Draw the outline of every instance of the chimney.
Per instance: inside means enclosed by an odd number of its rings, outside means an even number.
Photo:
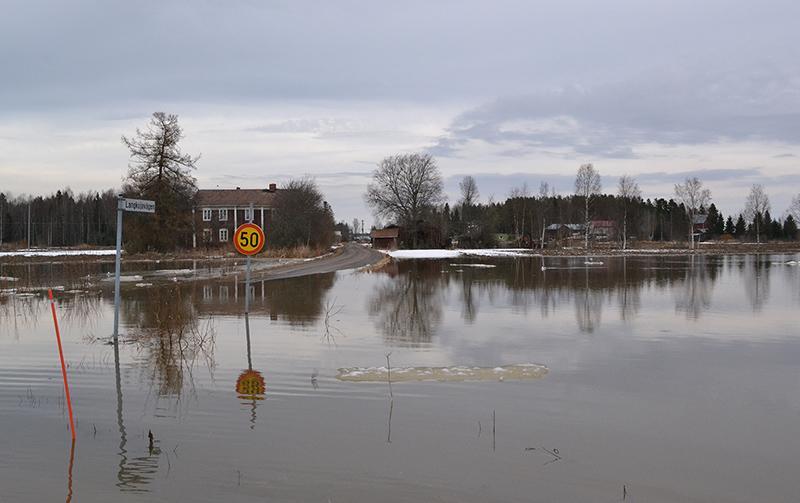
[[[269,192],[275,192],[277,188],[277,185],[274,183],[270,183],[269,186]]]

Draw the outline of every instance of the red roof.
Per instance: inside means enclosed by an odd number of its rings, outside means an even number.
[[[391,228],[380,229],[376,229],[372,230],[370,234],[372,238],[399,238],[399,228],[395,227],[389,227]]]

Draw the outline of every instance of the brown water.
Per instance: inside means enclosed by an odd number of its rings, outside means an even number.
[[[116,366],[115,347],[107,343],[114,315],[111,286],[95,279],[107,274],[110,264],[0,265],[0,275],[20,278],[17,282],[1,281],[0,302],[0,502],[223,501],[371,502],[376,501],[621,501],[649,501],[798,501],[800,460],[800,267],[785,264],[794,256],[602,258],[604,264],[585,266],[583,258],[545,258],[514,258],[446,261],[404,261],[384,273],[347,272],[254,284],[249,355],[243,311],[245,287],[239,280],[162,281],[149,288],[124,284],[121,316],[124,334]],[[411,380],[356,382],[337,379],[341,369],[386,368],[388,352],[392,369],[474,368],[478,379]],[[77,423],[77,441],[72,452],[49,306],[40,286],[64,286],[56,295]],[[495,379],[500,367],[536,364],[548,369],[532,379]],[[169,263],[140,269],[182,269],[192,265]],[[263,395],[256,372],[264,378]]]

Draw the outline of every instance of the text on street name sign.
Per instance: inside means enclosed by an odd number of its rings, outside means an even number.
[[[155,213],[156,207],[155,201],[148,200],[132,199],[121,198],[119,201],[119,209],[126,211],[132,212]]]

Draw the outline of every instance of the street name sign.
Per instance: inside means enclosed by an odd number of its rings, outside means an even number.
[[[130,212],[151,213],[155,213],[156,207],[155,201],[147,200],[120,198],[119,201],[119,209]]]

